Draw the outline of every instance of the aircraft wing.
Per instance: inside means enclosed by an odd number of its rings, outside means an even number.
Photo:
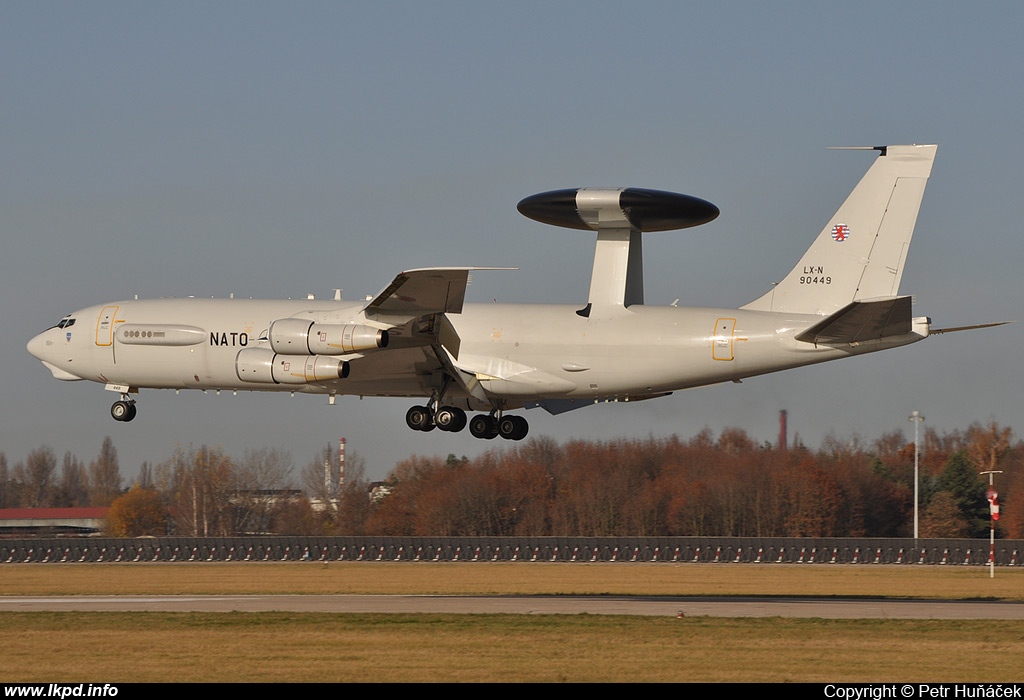
[[[414,269],[399,273],[392,282],[373,298],[363,309],[368,316],[378,314],[414,317],[438,313],[461,313],[467,287],[471,280],[471,271],[479,270],[514,269],[508,268],[474,267],[447,267]]]
[[[466,289],[471,280],[471,273],[475,270],[506,270],[515,268],[477,267],[415,268],[399,273],[394,280],[363,307],[364,315],[368,318],[390,324],[392,337],[399,344],[407,340],[416,345],[432,345],[446,347],[457,359],[461,340],[445,314],[458,314],[462,312]]]

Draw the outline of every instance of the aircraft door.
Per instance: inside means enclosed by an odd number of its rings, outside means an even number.
[[[114,324],[114,319],[119,308],[118,306],[105,306],[101,311],[97,321],[95,342],[97,346],[106,347],[112,346],[113,342]]]
[[[730,361],[734,359],[733,345],[736,319],[732,318],[716,318],[714,333],[712,337],[712,354],[714,360],[725,361]]]

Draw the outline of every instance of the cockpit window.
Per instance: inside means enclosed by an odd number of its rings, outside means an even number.
[[[71,326],[75,324],[76,319],[70,316],[66,316],[54,327],[63,329]]]

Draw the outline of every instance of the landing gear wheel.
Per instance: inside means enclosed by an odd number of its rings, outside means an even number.
[[[111,415],[116,421],[123,422],[129,422],[135,418],[137,411],[135,404],[131,401],[120,400],[114,403],[110,408]]]
[[[520,416],[512,416],[517,423],[517,430],[513,440],[522,440],[527,436],[529,429],[528,421],[524,418]]]
[[[477,438],[486,439],[493,439],[498,435],[496,422],[493,417],[489,415],[476,415],[469,422],[469,428],[472,435]]]
[[[520,416],[504,416],[498,424],[498,431],[502,438],[513,440],[522,440],[528,434],[528,424],[526,420]]]
[[[456,424],[451,428],[451,432],[460,432],[468,425],[468,418],[464,410],[457,408],[454,410],[456,414]]]
[[[465,428],[468,420],[464,411],[456,407],[444,407],[437,411],[434,419],[438,428],[444,431],[454,432],[458,432]]]
[[[414,430],[423,431],[427,431],[432,430],[435,426],[433,418],[429,409],[424,406],[413,406],[408,411],[406,415],[406,422],[408,427]]]
[[[445,407],[438,410],[435,416],[435,422],[438,428],[443,431],[450,431],[456,420],[453,409]]]

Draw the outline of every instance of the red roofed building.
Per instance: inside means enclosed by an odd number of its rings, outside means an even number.
[[[15,536],[22,537],[28,535],[61,536],[86,536],[100,533],[105,526],[109,507],[74,507],[72,508],[12,508],[0,509],[0,536],[6,537]]]

